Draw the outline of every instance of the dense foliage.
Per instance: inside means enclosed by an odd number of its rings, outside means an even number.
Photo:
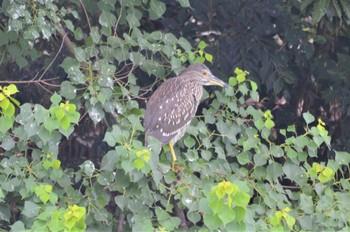
[[[349,230],[350,214],[347,205],[350,200],[348,137],[346,120],[348,113],[350,64],[350,4],[345,0],[264,1],[250,0],[193,0],[67,1],[48,0],[18,1],[3,0],[1,7],[0,48],[2,52],[0,86],[0,229],[15,231],[172,231],[181,229],[234,231]],[[171,161],[168,147],[161,148],[159,141],[150,141],[151,151],[145,148],[142,121],[146,100],[166,77],[178,74],[187,65],[194,62],[207,63],[213,71],[231,86],[226,89],[207,89],[198,113],[184,137],[175,147],[178,158],[178,172],[171,171]]]

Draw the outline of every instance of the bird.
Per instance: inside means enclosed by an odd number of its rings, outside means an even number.
[[[144,117],[145,138],[146,146],[147,146],[149,137],[153,137],[159,140],[163,146],[169,144],[172,160],[172,170],[175,171],[175,166],[177,159],[173,147],[176,142],[183,137],[191,121],[195,116],[198,107],[203,93],[203,86],[215,85],[223,87],[229,87],[226,83],[213,75],[209,68],[203,64],[196,63],[190,65],[182,71],[178,76],[168,79],[158,87],[147,102]]]

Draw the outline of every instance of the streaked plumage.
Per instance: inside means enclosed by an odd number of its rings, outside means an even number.
[[[167,80],[156,90],[148,101],[144,119],[145,134],[146,140],[150,136],[157,138],[164,145],[169,143],[173,159],[173,170],[176,158],[172,145],[176,143],[184,134],[193,117],[195,116],[203,91],[203,85],[212,85],[227,86],[227,84],[215,77],[205,65],[201,64],[192,64],[181,72],[179,76]]]

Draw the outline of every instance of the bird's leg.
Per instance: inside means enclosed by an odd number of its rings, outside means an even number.
[[[170,149],[172,158],[172,169],[175,173],[175,164],[177,160],[174,150],[173,145],[173,144],[170,140],[169,145]]]

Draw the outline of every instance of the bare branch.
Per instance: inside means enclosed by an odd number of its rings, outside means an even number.
[[[57,78],[53,78],[42,80],[38,79],[40,80],[31,79],[33,80],[18,80],[20,81],[12,80],[0,80],[0,84],[36,84],[45,85],[53,87],[60,87],[60,85],[57,85],[49,83],[49,81],[55,80],[61,78],[59,77],[55,77]]]

